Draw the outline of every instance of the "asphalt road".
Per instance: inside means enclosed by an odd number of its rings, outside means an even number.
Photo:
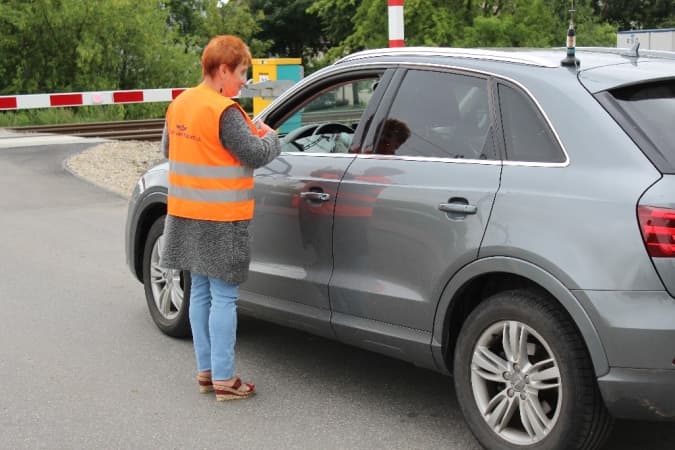
[[[241,319],[237,349],[237,371],[256,382],[260,393],[251,400],[217,403],[212,395],[200,395],[197,391],[191,341],[167,338],[156,329],[147,312],[141,285],[131,275],[124,264],[123,231],[127,205],[124,199],[75,177],[63,169],[63,160],[90,145],[84,142],[5,148],[0,135],[0,343],[0,449],[479,449],[461,418],[449,378],[392,359],[252,319]],[[606,449],[675,449],[675,424],[620,421]]]

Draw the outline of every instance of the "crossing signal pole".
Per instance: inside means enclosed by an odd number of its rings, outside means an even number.
[[[388,19],[389,41],[389,47],[405,47],[404,36],[404,21],[403,19],[404,15],[403,11],[404,5],[404,0],[388,0]]]

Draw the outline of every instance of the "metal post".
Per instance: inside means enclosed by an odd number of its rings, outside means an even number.
[[[404,36],[404,21],[403,19],[404,15],[403,11],[404,5],[404,0],[388,0],[388,18],[389,40],[389,47],[405,47]]]

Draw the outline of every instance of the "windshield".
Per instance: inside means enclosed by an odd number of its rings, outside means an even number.
[[[675,128],[674,124],[675,112],[675,79],[636,85],[617,89],[610,92],[620,109],[631,123],[625,129],[650,157],[652,161],[662,172],[671,173],[675,172]]]

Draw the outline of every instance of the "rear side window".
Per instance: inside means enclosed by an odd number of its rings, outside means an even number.
[[[648,155],[661,171],[667,173],[675,173],[675,80],[669,80],[652,83],[636,85],[610,91],[624,117],[617,117],[625,130],[638,144]]]
[[[376,136],[375,147],[363,152],[377,154],[422,157],[432,157],[479,160],[496,159],[492,136],[492,123],[489,106],[487,80],[483,78],[443,72],[420,70],[408,70],[397,92],[386,119],[376,125]]]
[[[556,142],[549,127],[539,111],[530,99],[512,87],[500,84],[498,90],[506,153],[506,159],[512,161],[553,163],[564,162],[566,158],[560,147]]]

